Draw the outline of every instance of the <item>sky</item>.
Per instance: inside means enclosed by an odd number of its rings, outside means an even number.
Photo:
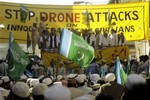
[[[90,2],[92,4],[107,4],[109,0],[0,0],[1,3],[1,1],[5,2],[9,2],[20,3],[35,4],[45,4],[60,5],[72,5],[74,1],[75,2],[80,1],[86,2]]]

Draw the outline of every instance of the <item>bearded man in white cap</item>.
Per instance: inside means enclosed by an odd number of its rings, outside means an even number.
[[[32,94],[33,100],[44,100],[44,93],[48,88],[48,86],[47,85],[43,83],[41,83],[37,84],[37,85],[33,87],[32,92]]]
[[[29,98],[30,94],[29,91],[29,87],[26,83],[22,82],[16,82],[13,86],[8,97],[8,100],[30,100],[30,96]]]
[[[113,73],[109,73],[105,76],[105,80],[107,83],[102,85],[100,88],[100,91],[99,89],[100,94],[109,95],[115,99],[120,100],[122,95],[123,95],[123,94],[125,90],[124,86],[120,84],[119,84],[116,82],[114,82],[116,78],[114,74]]]
[[[85,86],[86,79],[85,81],[86,77],[84,74],[81,74],[79,75],[75,78],[77,81],[78,89],[82,91],[83,93],[87,95],[92,93],[92,88]]]

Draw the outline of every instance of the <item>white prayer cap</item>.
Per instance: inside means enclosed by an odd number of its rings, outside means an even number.
[[[1,92],[0,93],[0,100],[4,100],[4,98]]]
[[[10,87],[12,88],[14,84],[14,82],[12,81],[10,81]]]
[[[54,85],[58,85],[62,86],[63,85],[62,82],[54,82]]]
[[[55,78],[52,76],[49,77],[53,80]]]
[[[40,75],[38,78],[39,80],[43,78],[44,76],[45,75]]]
[[[46,84],[47,86],[51,84],[52,82],[51,78],[47,78],[43,79],[42,83]]]
[[[85,94],[80,90],[77,88],[71,87],[73,88],[69,88],[71,93],[71,100],[72,100]]]
[[[94,84],[98,82],[99,79],[100,81],[100,76],[97,74],[92,74],[90,77],[91,82],[95,83]]]
[[[43,83],[41,83],[37,84],[37,85],[33,87],[32,92],[33,95],[44,95],[44,93],[48,88],[48,86],[47,85]]]
[[[64,77],[62,75],[58,75],[57,77],[57,81],[59,81]]]
[[[16,96],[21,97],[29,97],[30,93],[29,92],[29,87],[26,83],[22,82],[17,82],[13,85],[12,90],[12,91]]]
[[[4,82],[2,81],[4,80],[0,79],[0,85]]]
[[[34,78],[28,78],[26,82],[30,87],[30,81]]]
[[[43,100],[71,100],[71,95],[70,90],[66,87],[58,85],[54,85],[52,86],[51,86],[45,91],[44,96],[45,99]]]
[[[78,74],[83,76],[86,81],[87,79],[85,74],[84,74]]]
[[[69,74],[68,76],[67,74],[67,79],[72,78],[74,78],[78,75],[76,74]]]
[[[5,76],[1,78],[4,82],[9,82],[10,80],[8,76]]]
[[[0,91],[2,95],[2,96],[7,97],[9,94],[10,90],[6,90],[6,89],[0,87]],[[1,99],[0,98],[0,100],[1,100]]]
[[[126,60],[128,59],[124,59],[124,62],[128,61]]]
[[[99,89],[100,88],[100,84],[95,84],[90,87],[93,89]]]
[[[85,76],[83,75],[79,75],[74,79],[76,79],[78,83],[83,83],[85,80]]]
[[[39,80],[37,79],[31,79],[30,82],[30,87],[34,87],[35,85],[39,84]]]
[[[135,85],[142,84],[146,84],[146,80],[141,76],[137,74],[130,74],[127,78],[127,79],[125,84],[128,89],[130,89]]]
[[[115,81],[116,77],[115,77],[114,73],[108,73],[105,77],[105,81],[108,82]]]
[[[79,97],[78,97],[73,100],[95,100],[95,96],[89,95],[84,95]]]
[[[27,76],[23,74],[23,75],[20,76],[20,79],[27,79]]]

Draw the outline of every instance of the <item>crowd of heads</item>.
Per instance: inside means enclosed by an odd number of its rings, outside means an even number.
[[[109,72],[106,76],[102,77],[101,77],[97,74],[93,74],[89,76],[87,76],[84,74],[70,74],[66,76],[62,76],[62,77],[56,80],[56,79],[49,77],[41,76],[37,78],[29,78],[25,76],[22,76],[19,80],[14,82],[6,76],[4,78],[4,76],[0,78],[1,83],[0,84],[1,85],[0,90],[0,100],[142,100],[149,97],[148,93],[150,92],[150,87],[148,82],[149,78],[145,79],[141,75],[135,74],[131,74],[128,76],[125,84],[119,84],[116,82],[116,78],[115,74]],[[8,85],[7,88],[4,86]]]
[[[148,76],[144,76],[145,73],[142,71],[146,71],[144,69],[139,73],[131,72],[127,77],[127,78],[124,84],[117,83],[117,76],[116,74],[112,72],[108,72],[102,75],[102,74],[94,72],[92,73],[75,73],[60,75],[57,74],[56,76],[47,75],[42,73],[41,75],[34,77],[30,77],[24,73],[20,78],[19,80],[15,81],[14,81],[9,77],[6,75],[1,75],[0,80],[0,100],[142,100],[148,98],[149,98],[150,86],[150,80]],[[139,61],[144,62],[143,65],[148,62],[146,61],[148,60],[146,55],[143,55],[141,60]],[[135,59],[133,60],[131,64],[134,64]],[[95,61],[90,64],[96,63],[96,61]],[[60,65],[63,64],[61,65],[65,64],[61,62]],[[5,62],[1,60],[1,63]],[[124,60],[125,63],[128,60]],[[39,63],[39,66],[43,64]],[[103,65],[105,64],[104,62]]]

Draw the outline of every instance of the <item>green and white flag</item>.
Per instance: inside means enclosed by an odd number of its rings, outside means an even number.
[[[11,47],[8,51],[8,57],[9,55],[8,60],[8,75],[12,80],[17,81],[24,72],[25,71],[27,66],[30,62],[30,60],[27,54],[25,54],[25,53],[22,49],[17,43],[14,39],[12,42],[12,46]]]
[[[22,5],[20,5],[20,19],[22,22],[26,22],[26,21],[29,11],[27,8]]]
[[[61,36],[61,42],[60,49],[60,53],[69,59],[73,61],[82,67],[87,67],[93,59],[94,57],[94,51],[93,47],[88,44],[87,43],[83,38],[77,35],[66,29],[63,29]]]

